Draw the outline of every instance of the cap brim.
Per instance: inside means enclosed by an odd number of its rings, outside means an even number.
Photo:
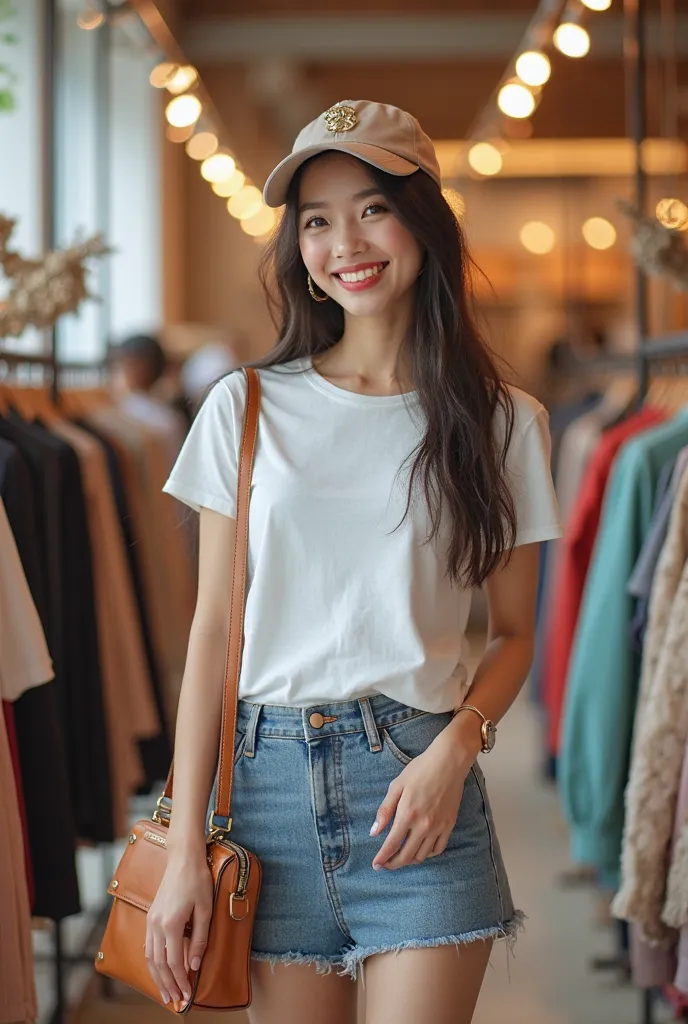
[[[268,207],[277,208],[285,204],[289,186],[294,174],[301,165],[316,154],[332,150],[343,152],[358,158],[390,174],[401,176],[407,176],[419,170],[419,166],[382,148],[370,144],[344,141],[332,142],[311,146],[289,155],[277,165],[266,181],[263,192],[263,200]]]

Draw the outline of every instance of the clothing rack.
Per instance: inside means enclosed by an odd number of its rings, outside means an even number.
[[[78,950],[70,954],[66,950],[62,919],[53,921],[53,948],[50,954],[35,956],[38,961],[48,959],[53,963],[55,997],[52,1012],[49,1017],[50,1024],[66,1024],[68,1017],[68,1006],[66,996],[67,971],[70,967],[93,963],[109,910],[109,901],[96,910],[93,921]],[[62,373],[86,374],[95,373],[100,379],[107,370],[107,361],[92,362],[82,361],[58,361],[54,346],[50,345],[52,350],[49,354],[15,352],[0,348],[0,372],[4,365],[10,371],[25,368],[42,367],[44,372],[42,384],[50,383],[52,400],[58,399]],[[108,998],[111,993],[111,980],[101,976],[102,994]],[[110,850],[102,848],[104,867],[108,866],[105,862]],[[1,371],[0,382],[4,377]]]

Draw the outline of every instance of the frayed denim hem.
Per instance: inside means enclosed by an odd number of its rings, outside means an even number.
[[[505,939],[512,951],[518,932],[524,928],[525,915],[520,911],[515,911],[513,915],[507,922],[492,927],[459,934],[427,939],[411,939],[398,944],[373,947],[354,947],[335,957],[326,957],[321,955],[292,952],[281,954],[275,954],[252,951],[251,956],[255,961],[269,962],[273,971],[277,964],[315,966],[317,974],[330,974],[336,967],[338,975],[351,977],[352,982],[356,980],[359,967],[363,968],[363,962],[372,955],[391,952],[398,953],[406,949],[429,948],[452,945],[457,947],[479,941],[496,941]]]
[[[341,967],[343,957],[339,955],[331,958],[316,954],[289,952],[282,954],[267,953],[251,950],[251,959],[256,961],[269,963],[273,972],[277,964],[292,965],[315,966],[317,974],[330,974],[333,969]]]
[[[363,969],[363,962],[370,956],[382,953],[398,953],[407,949],[432,948],[450,945],[460,946],[480,941],[495,941],[506,939],[510,951],[515,943],[518,931],[524,928],[525,915],[520,911],[515,911],[509,921],[492,927],[459,934],[427,939],[411,939],[402,943],[375,947],[356,947],[342,955],[342,970],[337,973],[351,977],[355,982],[359,966]]]

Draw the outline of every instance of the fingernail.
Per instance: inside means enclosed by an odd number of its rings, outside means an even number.
[[[373,864],[373,870],[377,871],[382,870],[382,866],[378,864]]]
[[[163,1001],[166,1006],[169,1001],[170,1001],[170,997],[168,993],[167,992],[163,992],[161,993]]]
[[[200,967],[200,957],[194,956],[191,961],[191,970],[197,971]]]
[[[188,1002],[191,998],[191,992],[186,990],[183,992],[184,1000]]]
[[[378,830],[379,826],[379,822],[376,820],[372,826],[370,830],[370,835],[374,835],[377,830]]]

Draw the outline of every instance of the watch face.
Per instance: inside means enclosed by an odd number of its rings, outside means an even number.
[[[487,721],[483,723],[482,730],[483,747],[485,751],[490,751],[494,748],[496,740],[496,725],[491,721]]]

